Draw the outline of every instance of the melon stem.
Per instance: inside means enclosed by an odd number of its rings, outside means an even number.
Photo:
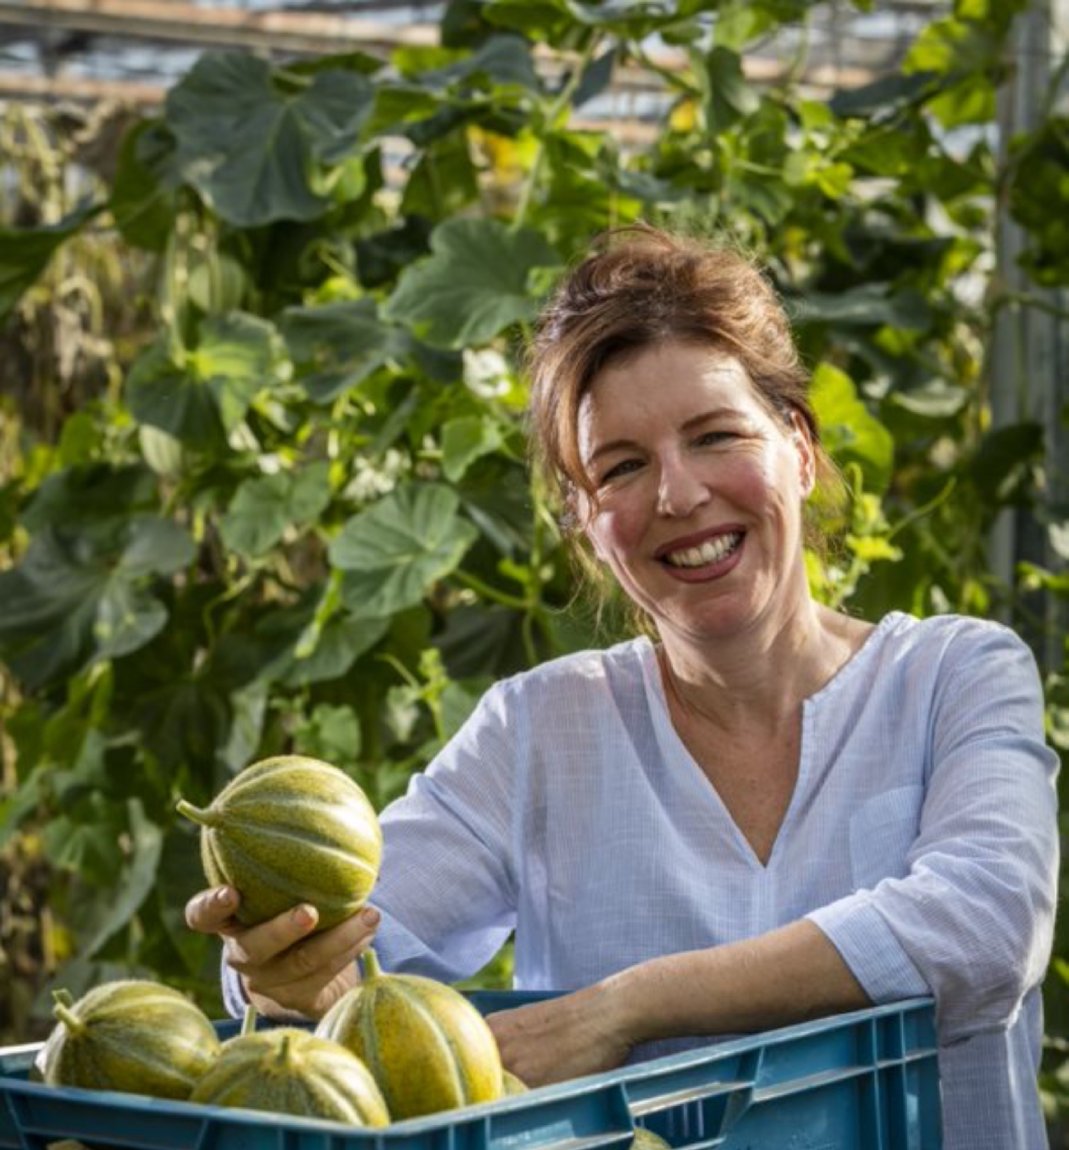
[[[373,948],[369,948],[361,955],[363,981],[369,981],[381,976],[382,972]]]
[[[250,1003],[245,1006],[242,1024],[240,1030],[240,1034],[244,1036],[255,1032],[258,1014],[257,1009]]]
[[[85,1022],[66,1004],[58,1001],[53,1008],[53,1016],[60,1021],[73,1033],[78,1034],[84,1032],[86,1028]]]
[[[218,817],[210,808],[204,809],[195,806],[184,799],[179,799],[176,805],[176,811],[193,821],[204,826],[215,826],[218,822]]]

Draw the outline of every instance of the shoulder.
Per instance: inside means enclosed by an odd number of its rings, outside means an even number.
[[[438,758],[451,761],[467,753],[482,762],[517,761],[533,757],[552,761],[562,747],[574,755],[580,747],[599,746],[607,731],[615,730],[621,716],[648,711],[647,688],[651,664],[655,669],[656,659],[650,640],[640,638],[603,649],[583,650],[549,660],[530,669],[498,680],[485,691],[475,708]]]
[[[646,669],[654,659],[653,646],[647,638],[639,637],[602,649],[587,649],[554,658],[527,670],[501,680],[490,689],[487,695],[500,704],[514,706],[537,701],[543,703],[559,699],[563,704],[588,703],[593,699],[613,694],[622,689],[642,689]]]
[[[953,614],[937,615],[921,618],[902,612],[891,612],[878,624],[873,639],[892,657],[909,656],[956,660],[983,652],[1006,651],[1028,660],[1032,658],[1030,649],[1015,631],[1000,622],[983,618]]]
[[[878,658],[873,662],[902,689],[924,695],[935,710],[946,704],[968,703],[972,707],[1008,704],[1015,699],[1030,709],[1042,701],[1042,683],[1032,648],[1011,628],[994,620],[951,614],[933,616],[921,619],[902,613],[892,613],[879,625],[872,638],[878,644]]]

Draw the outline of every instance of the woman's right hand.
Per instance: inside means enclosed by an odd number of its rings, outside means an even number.
[[[218,935],[223,942],[224,961],[240,976],[247,998],[260,1014],[272,1018],[302,1017],[317,1019],[358,981],[356,958],[371,944],[380,913],[368,905],[335,927],[313,935],[318,915],[313,905],[301,904],[265,922],[246,928],[235,917],[240,895],[233,888],[224,886],[198,892],[186,904],[185,915],[188,926],[197,932]]]

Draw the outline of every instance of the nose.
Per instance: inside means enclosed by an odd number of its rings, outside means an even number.
[[[662,459],[657,496],[657,513],[667,517],[684,518],[708,500],[709,492],[702,480],[684,460],[676,458]]]

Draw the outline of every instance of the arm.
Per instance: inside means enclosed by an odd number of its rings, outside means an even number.
[[[506,1065],[530,1086],[607,1069],[622,1063],[635,1045],[656,1039],[689,1035],[712,1035],[764,1029],[871,1005],[868,996],[822,931],[802,920],[752,939],[711,948],[668,955],[628,968],[592,987],[555,999],[488,1017]]]
[[[382,916],[375,949],[384,970],[416,973],[448,982],[470,976],[488,962],[507,939],[515,923],[516,885],[513,862],[515,827],[519,814],[514,792],[516,762],[526,744],[523,717],[509,702],[509,690],[498,685],[488,691],[468,720],[424,772],[413,777],[405,794],[382,813],[384,851],[380,875],[372,897]]]
[[[1056,758],[1043,743],[1042,697],[1032,655],[1020,640],[1003,628],[978,625],[959,634],[943,652],[927,720],[930,760],[920,831],[907,859],[907,872],[820,908],[799,921],[749,941],[655,959],[564,998],[496,1016],[491,1021],[513,1070],[539,1082],[618,1065],[636,1043],[658,1037],[736,1032],[796,1022],[813,1015],[933,993],[938,1001],[942,1042],[1012,1023],[1025,994],[1040,981],[1049,954],[1058,862],[1058,844],[1053,781]]]
[[[1014,634],[1001,626],[979,625],[958,634],[943,653],[930,712],[930,767],[918,836],[909,852],[906,876],[887,879],[807,915],[829,937],[874,1001],[888,1001],[917,992],[917,978],[937,1000],[942,1043],[1013,1023],[1025,995],[1041,981],[1050,954],[1059,856],[1054,778],[1058,759],[1043,741],[1042,690],[1031,652]]]

